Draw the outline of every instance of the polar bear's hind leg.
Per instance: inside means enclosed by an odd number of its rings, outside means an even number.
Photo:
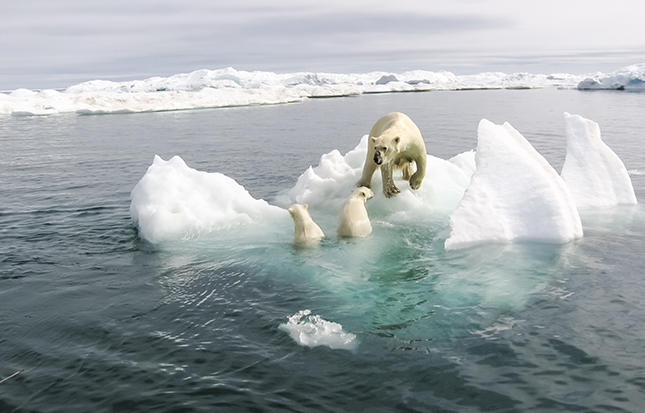
[[[415,190],[419,189],[423,180],[425,176],[426,166],[426,157],[422,155],[419,159],[415,160],[417,167],[417,171],[410,177],[409,181],[411,189]]]

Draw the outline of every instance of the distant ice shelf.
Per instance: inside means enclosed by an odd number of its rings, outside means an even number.
[[[624,90],[641,91],[645,90],[645,63],[641,63],[623,68],[614,72],[608,74],[598,73],[592,76],[587,77],[578,84],[577,88],[580,90]]]
[[[0,94],[0,114],[19,116],[44,115],[63,113],[94,114],[168,111],[237,106],[267,105],[297,102],[307,98],[338,97],[374,93],[502,89],[527,89],[551,87],[574,89],[635,89],[642,90],[645,86],[645,63],[624,68],[611,74],[579,75],[562,73],[546,75],[542,74],[489,72],[472,75],[459,76],[447,71],[434,72],[417,70],[400,73],[376,72],[361,74],[341,74],[302,72],[281,74],[272,72],[252,71],[239,71],[229,67],[216,70],[201,69],[190,73],[122,82],[94,80],[71,86],[64,90],[49,89],[40,91],[20,89]]]

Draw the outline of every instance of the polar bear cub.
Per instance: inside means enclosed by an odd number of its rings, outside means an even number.
[[[351,196],[345,203],[341,212],[337,232],[338,236],[345,237],[364,237],[372,232],[372,228],[368,214],[364,203],[369,199],[373,197],[373,193],[368,187],[361,187],[354,190]]]
[[[307,204],[293,204],[288,210],[294,222],[294,243],[305,243],[314,241],[318,241],[325,236],[320,227],[314,222],[309,213]]]
[[[387,198],[396,196],[401,191],[396,186],[392,177],[393,169],[403,169],[403,179],[409,181],[411,189],[415,190],[420,187],[426,171],[427,154],[425,144],[419,129],[416,125],[407,115],[397,112],[393,112],[379,119],[372,128],[369,135],[367,155],[361,178],[356,185],[360,187],[370,188],[372,177],[375,171],[380,168],[383,185],[383,192]],[[412,165],[413,161],[416,165],[416,172],[413,173]]]

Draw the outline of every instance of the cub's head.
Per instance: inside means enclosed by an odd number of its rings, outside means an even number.
[[[308,212],[308,204],[294,204],[288,208],[288,210],[291,216],[294,220],[302,220],[310,216]]]
[[[377,165],[381,165],[385,162],[390,161],[399,150],[399,145],[401,140],[400,136],[385,132],[383,135],[376,137],[370,137],[370,143],[374,151],[374,161]]]
[[[366,201],[374,196],[374,194],[370,188],[364,187],[359,187],[353,191],[352,196],[353,198],[357,198],[362,200],[363,202],[367,202]]]

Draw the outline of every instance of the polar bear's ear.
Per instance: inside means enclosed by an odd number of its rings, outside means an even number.
[[[374,136],[370,138],[370,141],[373,143],[371,144],[375,144],[377,139],[377,137],[374,137]]]
[[[365,187],[363,188],[362,188],[360,193],[362,197],[364,197],[366,200],[371,198],[375,195],[374,194],[371,190],[371,189]]]
[[[308,210],[308,204],[304,203],[306,204],[303,204],[304,209]]]

